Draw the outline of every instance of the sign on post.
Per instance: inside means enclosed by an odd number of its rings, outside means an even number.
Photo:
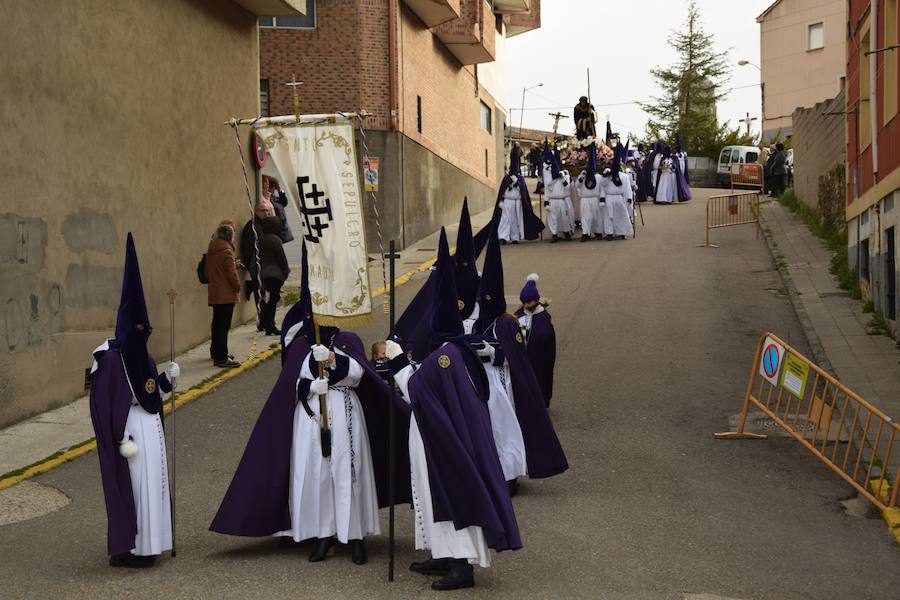
[[[379,182],[379,158],[375,157],[369,157],[364,162],[364,184],[366,192],[378,192]]]
[[[764,342],[760,359],[759,370],[759,374],[776,387],[779,383],[779,374],[781,370],[785,349],[786,348],[770,337],[766,337]]]
[[[792,393],[798,398],[803,399],[806,385],[809,373],[809,364],[804,361],[792,353],[788,353],[784,363],[784,372],[782,378],[782,387]]]

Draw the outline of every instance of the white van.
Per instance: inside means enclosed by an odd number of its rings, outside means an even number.
[[[743,163],[754,163],[758,162],[760,149],[755,146],[726,146],[721,150],[717,167],[717,180],[720,186],[726,188],[730,187],[731,175],[731,165]]]

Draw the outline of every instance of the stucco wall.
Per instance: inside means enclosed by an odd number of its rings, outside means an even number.
[[[817,207],[818,197],[819,178],[836,164],[846,163],[845,125],[843,115],[845,104],[845,95],[843,90],[835,98],[818,104],[811,109],[798,109],[793,113],[794,130],[793,137],[794,159],[794,188],[799,198],[813,209]]]
[[[762,80],[765,86],[765,130],[767,139],[780,128],[786,131],[791,127],[793,110],[799,107],[810,107],[837,94],[840,87],[839,79],[845,72],[846,26],[846,3],[842,0],[783,0],[760,20]],[[822,21],[824,29],[824,49],[807,50],[808,25]]]
[[[52,2],[4,2],[0,22],[0,56],[16,58],[3,61],[3,84],[0,88],[0,150],[5,160],[0,218],[0,426],[80,397],[91,350],[112,332],[120,291],[125,235],[134,232],[154,331],[150,350],[161,359],[169,354],[168,288],[177,289],[177,349],[184,349],[208,337],[209,312],[205,288],[196,281],[195,267],[218,221],[227,217],[242,223],[248,215],[233,132],[222,124],[229,116],[258,114],[258,64],[256,19],[233,2],[116,0],[71,0]]]

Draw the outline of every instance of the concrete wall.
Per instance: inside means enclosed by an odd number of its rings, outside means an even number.
[[[403,148],[403,195],[404,201],[403,238],[408,244],[432,233],[443,225],[457,222],[464,197],[468,196],[470,212],[474,214],[491,207],[496,200],[496,188],[485,185],[416,142],[404,136],[402,140]]]
[[[845,106],[845,93],[843,89],[835,98],[819,103],[808,109],[799,108],[793,112],[794,188],[799,198],[813,209],[817,208],[819,178],[836,164],[844,164],[846,159],[845,124],[842,113]]]
[[[3,84],[0,88],[0,152],[5,159],[0,222],[0,427],[71,400],[83,394],[84,368],[91,366],[90,351],[112,333],[120,291],[125,235],[134,232],[154,331],[150,350],[161,358],[168,354],[169,340],[167,288],[179,290],[177,348],[184,349],[208,338],[210,312],[206,303],[206,288],[196,281],[195,267],[217,223],[224,218],[246,220],[247,211],[233,132],[221,124],[228,116],[258,113],[258,67],[256,19],[234,3],[191,0],[148,2],[140,0],[68,0],[64,2],[4,2],[0,22],[0,56],[16,58],[3,61]]]
[[[783,0],[760,18],[761,52],[761,73],[765,95],[765,112],[764,134],[767,140],[781,128],[785,133],[792,127],[792,115],[795,108],[812,106],[837,94],[840,87],[839,81],[845,72],[846,26],[846,9],[844,0]],[[824,28],[824,49],[807,50],[808,25],[822,21]]]

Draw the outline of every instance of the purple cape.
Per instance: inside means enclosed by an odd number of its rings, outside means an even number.
[[[649,155],[645,161],[644,176],[645,189],[649,195],[655,195],[657,181],[654,181],[652,175],[654,162],[656,157],[659,153],[654,149]]]
[[[647,178],[644,173],[645,165],[635,161],[634,168],[634,174],[637,184],[637,193],[636,202],[645,202],[648,198],[648,193]]]
[[[528,474],[530,478],[542,478],[560,474],[568,469],[568,464],[544,402],[541,388],[529,360],[518,322],[512,315],[504,314],[497,319],[494,330],[510,368],[516,413],[522,432],[525,445]]]
[[[123,439],[126,424],[133,397],[120,353],[114,349],[95,355],[98,365],[97,371],[92,375],[89,401],[91,419],[95,434],[107,515],[107,552],[112,555],[130,552],[135,546],[135,537],[137,533],[137,523],[128,460],[119,454],[118,442]],[[152,357],[148,356],[149,364],[147,373],[156,373],[156,365]],[[165,378],[157,377],[158,384],[166,390],[170,389]],[[159,413],[162,408],[161,399],[158,406],[148,412]]]
[[[548,408],[552,397],[553,380],[556,356],[556,343],[555,332],[549,312],[546,309],[532,317],[532,325],[530,334],[526,342],[526,348],[528,357],[541,388],[545,404]],[[516,313],[517,318],[525,313],[520,308]]]
[[[495,445],[487,405],[489,390],[486,376],[477,356],[465,343],[453,341],[432,352],[409,381],[409,390],[413,409],[425,449],[435,521],[452,521],[457,530],[472,526],[481,526],[487,546],[499,551],[522,548],[522,544],[512,504]]]
[[[291,527],[289,507],[290,465],[297,380],[311,345],[304,336],[298,336],[289,346],[281,373],[255,425],[240,463],[210,528],[217,533],[242,536],[268,536]],[[388,407],[389,389],[367,360],[359,336],[349,332],[339,332],[334,339],[334,345],[356,360],[366,372],[356,391],[364,412],[371,445],[379,506],[387,505],[388,487]],[[398,397],[396,424],[396,503],[410,503],[408,444],[409,407]]]
[[[692,195],[685,173],[683,173],[680,167],[680,162],[677,158],[673,161],[675,166],[677,186],[677,194],[679,202],[686,202],[692,199]]]

